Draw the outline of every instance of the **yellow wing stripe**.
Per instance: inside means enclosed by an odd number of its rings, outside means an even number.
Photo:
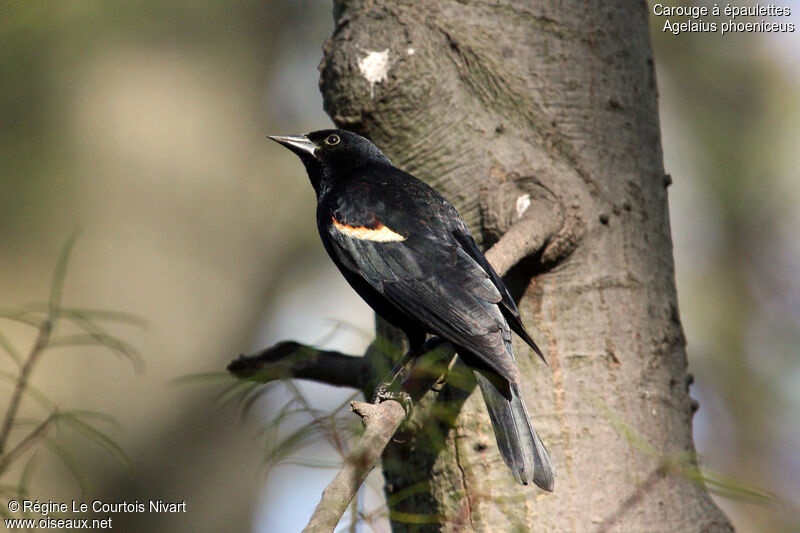
[[[349,237],[361,240],[367,240],[381,242],[404,241],[406,237],[392,230],[380,223],[375,228],[359,227],[355,227],[340,223],[334,217],[332,219],[333,224],[337,231]]]

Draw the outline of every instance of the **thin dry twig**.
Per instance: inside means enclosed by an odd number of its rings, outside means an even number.
[[[376,465],[386,447],[406,417],[406,413],[399,401],[387,400],[377,404],[358,402],[351,402],[352,410],[361,417],[366,429],[356,444],[337,475],[323,492],[321,500],[302,533],[313,533],[332,532],[337,525],[369,473]],[[427,348],[422,358],[430,358],[425,365],[416,365],[401,386],[402,390],[409,394],[415,406],[419,401],[436,382],[440,375],[442,369],[446,368],[456,353],[451,345],[435,338],[427,341]]]
[[[358,490],[381,456],[385,447],[404,419],[406,413],[400,403],[392,400],[376,404],[360,402],[352,402],[352,410],[361,417],[364,422],[366,429],[351,453],[334,479],[323,492],[322,497],[303,532],[312,533],[334,530]]]

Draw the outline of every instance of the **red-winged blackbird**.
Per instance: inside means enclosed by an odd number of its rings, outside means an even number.
[[[325,249],[351,286],[379,315],[406,333],[411,347],[404,361],[420,354],[427,334],[432,333],[451,342],[462,359],[473,369],[488,409],[501,455],[519,482],[526,484],[531,481],[545,490],[553,491],[555,472],[545,448],[531,424],[519,387],[519,373],[512,350],[511,329],[515,332],[543,359],[543,355],[523,326],[516,306],[503,282],[480,251],[467,227],[451,204],[430,186],[398,168],[370,141],[352,132],[341,130],[322,130],[305,135],[270,137],[299,156],[305,166],[317,196],[317,224]]]

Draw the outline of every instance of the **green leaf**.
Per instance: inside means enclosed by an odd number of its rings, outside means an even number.
[[[269,393],[273,389],[267,385],[256,387],[248,391],[239,398],[237,407],[241,418],[243,419],[247,417],[255,403]]]
[[[0,330],[0,346],[14,361],[18,367],[22,365],[22,361],[21,356],[14,346],[4,334]]]
[[[434,524],[446,522],[445,516],[441,514],[425,514],[409,513],[390,510],[389,515],[390,519],[397,522],[411,524]]]
[[[297,458],[295,459],[286,459],[281,463],[285,465],[294,465],[312,468],[339,469],[343,466],[340,460],[326,460],[318,458]]]
[[[236,381],[224,389],[216,396],[215,401],[219,402],[221,405],[225,406],[232,402],[239,402],[242,396],[251,390],[260,386],[260,384],[256,382],[246,381]]]
[[[68,410],[66,413],[79,419],[90,419],[107,424],[116,431],[122,432],[123,428],[115,418],[107,413],[91,410]]]
[[[181,386],[203,385],[210,384],[230,384],[232,380],[230,373],[226,372],[210,372],[206,373],[202,373],[190,374],[171,379],[170,384]]]
[[[780,504],[779,498],[775,495],[752,485],[747,484],[725,475],[692,465],[684,469],[683,473],[690,481],[701,485],[705,484],[709,491],[719,496],[730,499],[741,501],[745,501],[760,505],[776,505]]]
[[[73,249],[79,234],[75,232],[68,237],[64,244],[57,260],[51,284],[50,293],[48,304],[50,319],[54,319],[57,315],[61,300],[68,262]]]
[[[264,436],[276,434],[279,428],[281,423],[295,415],[300,413],[304,413],[308,412],[304,408],[292,409],[290,408],[295,404],[292,402],[288,402],[278,413],[275,417],[272,418],[259,429],[259,434]]]
[[[34,470],[38,464],[39,459],[38,457],[38,453],[34,452],[30,457],[26,463],[21,474],[18,486],[20,495],[26,496],[30,493],[29,489],[32,476]]]
[[[360,328],[355,325],[340,319],[331,318],[327,318],[323,321],[332,325],[334,329],[334,333],[337,330],[347,329],[362,337],[367,341],[371,341],[374,335],[373,333]],[[331,331],[329,338],[325,338],[325,342],[329,341],[333,336]],[[315,345],[320,346],[322,341],[315,343]]]
[[[398,491],[387,498],[387,504],[390,508],[410,497],[427,492],[430,487],[429,481],[422,481],[408,486],[399,491]]]
[[[53,338],[46,347],[48,349],[64,347],[87,346],[101,346],[106,348],[123,359],[131,361],[138,373],[144,366],[142,358],[136,349],[130,344],[104,332],[98,331],[94,331],[87,334],[66,335]]]
[[[265,463],[267,470],[284,463],[284,460],[292,454],[304,448],[313,442],[311,437],[314,437],[316,432],[315,421],[312,420],[291,433],[284,439],[276,445],[271,447],[265,457]]]
[[[142,328],[146,328],[148,324],[147,320],[140,316],[127,312],[112,310],[95,309],[68,307],[60,307],[56,311],[58,317],[76,320],[89,321],[93,320],[122,323]],[[50,308],[48,303],[33,302],[19,307],[26,313],[49,312]]]
[[[64,450],[57,442],[44,436],[41,441],[61,462],[69,471],[80,487],[82,495],[86,493],[87,482],[85,477],[78,466],[76,462],[69,453]]]
[[[84,421],[73,413],[67,412],[63,412],[58,415],[58,420],[65,422],[69,425],[76,431],[99,446],[110,452],[120,463],[126,470],[130,470],[130,461],[123,449],[106,434]]]
[[[0,318],[2,318],[31,326],[38,329],[47,321],[41,317],[29,316],[28,312],[10,308],[0,307]]]
[[[16,497],[20,496],[19,487],[10,485],[6,485],[2,484],[4,485],[0,485],[0,495],[5,495],[12,496],[12,498],[16,498]]]
[[[695,453],[682,453],[670,456],[663,454],[618,416],[599,398],[595,398],[593,402],[599,409],[601,413],[617,432],[624,436],[631,446],[644,455],[658,459],[666,474],[680,476],[700,486],[705,486],[713,493],[726,498],[747,501],[758,504],[775,504],[779,502],[776,496],[759,488],[741,482],[729,477],[700,468],[696,465],[697,459]]]

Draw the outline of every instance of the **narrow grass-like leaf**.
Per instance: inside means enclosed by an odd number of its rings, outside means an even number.
[[[248,391],[240,397],[237,406],[240,418],[245,419],[248,415],[257,401],[264,398],[272,389],[273,382],[259,387],[256,387]]]
[[[34,452],[27,461],[22,471],[18,485],[20,494],[24,497],[30,493],[29,489],[34,470],[39,462],[39,457],[37,452]]]
[[[276,415],[270,418],[269,421],[262,425],[259,431],[260,435],[265,435],[274,433],[283,421],[296,414],[302,413],[306,413],[306,411],[303,407],[295,408],[296,404],[293,400],[288,400],[281,408]]]
[[[31,418],[23,417],[16,417],[12,423],[12,427],[34,427],[38,426],[44,422],[43,420],[39,420]]]
[[[341,461],[337,460],[327,460],[316,458],[296,458],[294,459],[287,459],[282,462],[283,465],[294,465],[315,468],[336,469],[340,469],[342,466]]]
[[[90,320],[74,318],[73,323],[83,330],[90,336],[94,338],[98,343],[103,345],[110,349],[117,355],[130,360],[134,366],[134,370],[138,375],[144,368],[144,363],[137,350],[131,345],[108,334],[104,328]],[[108,340],[107,345],[102,341]]]
[[[293,380],[285,380],[285,385],[289,390],[298,402],[304,407],[310,411],[312,410],[310,403],[305,395],[302,391]]]
[[[590,399],[594,405],[599,409],[600,413],[613,428],[628,441],[629,444],[643,454],[652,457],[662,457],[657,449],[610,409],[610,408],[600,397],[595,397]]]
[[[410,497],[427,492],[430,488],[430,481],[422,481],[408,486],[386,498],[387,500],[387,506],[392,507],[398,503],[401,502]]]
[[[114,431],[123,432],[124,430],[120,423],[112,416],[106,413],[92,410],[69,410],[64,412],[69,415],[77,418],[85,423],[89,423],[85,420],[87,419],[106,424],[114,430]]]
[[[46,437],[42,437],[41,441],[60,461],[69,471],[80,487],[82,495],[86,493],[87,481],[73,457],[54,440]]]
[[[121,358],[131,361],[138,373],[143,366],[143,362],[139,353],[132,345],[113,336],[99,332],[95,332],[87,334],[66,335],[52,339],[46,348],[74,347],[75,346],[99,346],[107,348],[113,353]]]
[[[288,456],[302,449],[312,443],[311,438],[315,436],[316,431],[315,422],[311,421],[303,425],[291,433],[275,446],[270,447],[265,458],[265,463],[268,469],[283,463]]]
[[[346,438],[352,434],[354,427],[349,423],[352,417],[345,417],[341,415],[345,408],[349,406],[352,401],[358,397],[361,393],[357,391],[352,394],[336,407],[329,412],[324,414],[314,415],[317,421],[321,431],[326,437],[333,448],[343,457],[349,454],[349,447]]]
[[[392,521],[409,524],[431,524],[442,523],[446,521],[446,517],[441,514],[425,514],[409,513],[389,510],[389,516]]]
[[[373,333],[367,331],[362,329],[355,325],[340,319],[328,318],[323,320],[331,325],[340,330],[346,329],[351,331],[362,337],[367,341],[371,341],[373,337]]]
[[[0,495],[7,495],[15,498],[20,495],[19,491],[19,487],[10,485],[0,484]]]
[[[76,431],[99,446],[105,449],[113,455],[126,470],[130,471],[130,461],[123,449],[112,439],[108,435],[80,419],[80,417],[68,412],[63,412],[59,414],[58,419],[70,425]]]
[[[695,454],[682,454],[674,456],[664,456],[651,444],[613,412],[601,399],[595,399],[594,404],[599,407],[602,415],[630,444],[634,448],[644,455],[657,458],[669,474],[681,476],[693,483],[707,486],[708,490],[720,496],[732,499],[747,501],[759,504],[775,504],[779,501],[776,496],[756,487],[743,483],[732,478],[697,467]]]
[[[312,346],[323,346],[332,340],[338,332],[340,328],[340,323],[332,322],[330,330],[322,335],[317,341],[312,343]]]
[[[684,475],[692,481],[698,484],[705,484],[709,491],[717,495],[730,499],[749,502],[761,505],[777,505],[781,502],[775,495],[759,488],[739,481],[732,478],[703,468],[692,467],[684,469]]]
[[[169,383],[173,385],[184,386],[204,385],[213,384],[231,384],[231,374],[227,372],[209,372],[207,373],[202,373],[190,374],[171,379]]]
[[[68,237],[64,244],[57,260],[51,284],[50,293],[48,304],[50,318],[53,319],[57,316],[61,301],[68,262],[78,236],[77,231]]]
[[[238,402],[242,395],[246,394],[251,390],[257,388],[260,384],[256,382],[246,381],[236,381],[216,395],[215,401],[219,403],[223,406],[225,406],[233,402]]]
[[[31,315],[27,312],[15,309],[0,307],[0,318],[1,318],[31,326],[38,329],[43,325],[46,320],[44,318]]]
[[[140,316],[130,313],[121,311],[70,307],[61,307],[55,311],[58,317],[74,320],[89,321],[101,321],[121,323],[143,328],[148,326],[147,320]],[[26,312],[49,312],[49,303],[33,302],[19,307]]]
[[[372,344],[377,350],[378,350],[392,361],[398,361],[402,356],[402,348],[387,337],[382,335],[377,335]]]
[[[18,367],[22,365],[22,357],[7,337],[0,330],[0,346],[14,361]]]

